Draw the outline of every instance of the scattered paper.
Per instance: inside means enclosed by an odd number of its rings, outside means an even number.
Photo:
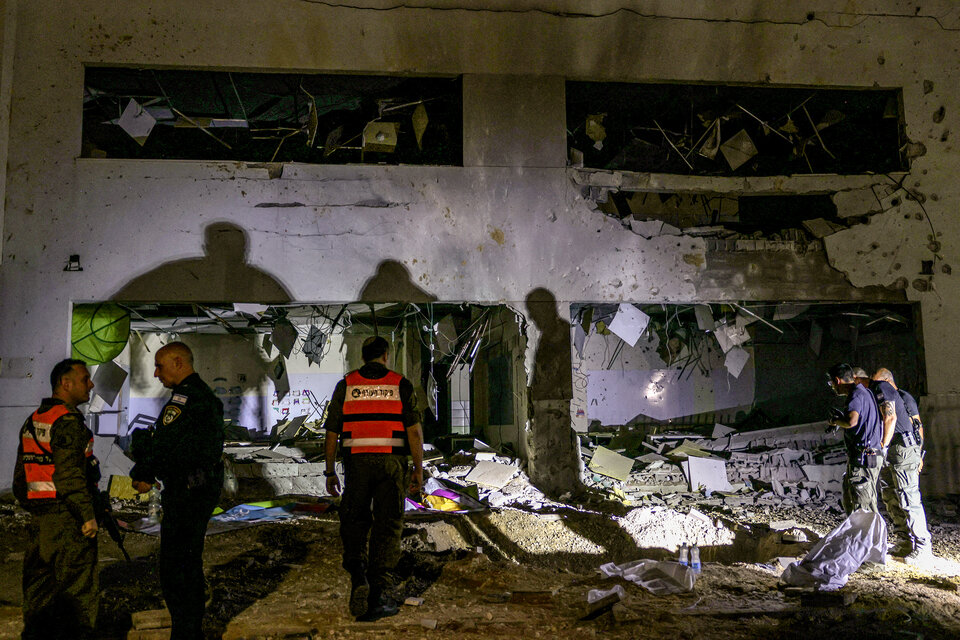
[[[729,373],[735,377],[739,377],[750,356],[749,352],[740,347],[734,347],[727,353],[724,364]]]
[[[623,340],[632,347],[636,345],[637,342],[649,323],[650,317],[632,304],[625,303],[621,303],[613,320],[608,326],[609,330]]]

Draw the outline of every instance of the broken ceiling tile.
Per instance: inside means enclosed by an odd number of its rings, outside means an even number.
[[[374,121],[367,124],[363,131],[362,137],[363,141],[362,145],[365,152],[393,152],[397,144],[398,132],[398,124],[394,122],[388,122]]]
[[[117,124],[139,144],[143,146],[146,142],[151,132],[157,121],[147,110],[143,108],[135,100],[131,99],[124,110]]]
[[[268,357],[272,354],[273,346],[270,335],[268,334],[264,334],[262,340],[261,346]]]
[[[738,329],[742,329],[750,324],[757,321],[758,319],[756,316],[739,312],[738,312],[735,319],[735,324]]]
[[[702,488],[708,492],[721,491],[732,491],[733,488],[728,481],[725,462],[719,459],[690,456],[680,463],[689,484],[691,491],[698,491]]]
[[[726,355],[724,365],[731,375],[738,378],[744,367],[749,359],[750,355],[748,351],[740,347],[733,347]]]
[[[584,168],[584,156],[583,152],[575,148],[571,147],[569,150],[569,156],[570,166],[580,168]]]
[[[814,354],[820,355],[823,333],[823,327],[814,320],[811,324],[809,339],[809,345]]]
[[[609,330],[619,337],[633,348],[649,323],[650,317],[632,304],[625,303],[621,303],[613,320],[608,326]]]
[[[664,453],[667,457],[675,459],[684,459],[692,456],[694,457],[707,458],[714,457],[710,453],[693,444],[688,440],[683,440],[680,445],[671,450]]]
[[[695,305],[694,310],[696,317],[698,328],[703,331],[712,331],[717,327],[709,305]]]
[[[255,303],[233,303],[233,309],[235,313],[241,313],[247,315],[253,316],[258,318],[269,309],[269,306]]]
[[[631,231],[648,239],[660,235],[664,225],[663,221],[657,220],[637,220],[635,217],[630,219],[630,225]]]
[[[717,423],[714,427],[711,437],[714,438],[719,438],[724,437],[732,433],[736,433],[736,429]]]
[[[838,217],[842,218],[866,215],[877,212],[881,210],[878,200],[879,195],[870,187],[845,190],[834,193],[831,198],[837,210]],[[882,187],[886,192],[886,185],[876,185]]]
[[[324,157],[326,158],[339,148],[339,143],[343,130],[343,126],[339,126],[329,132],[324,143]]]
[[[714,330],[714,334],[720,346],[723,353],[727,353],[733,348],[742,344],[750,340],[750,334],[746,331],[745,327],[737,327],[735,323],[734,325],[723,325],[719,326]]]
[[[273,381],[278,402],[282,401],[285,396],[289,393],[290,387],[284,358],[280,356],[268,367],[267,372],[268,377]]]
[[[709,134],[704,142],[701,146],[698,152],[700,155],[712,160],[716,157],[721,145],[721,139],[720,120],[718,117],[711,126],[713,131]]]
[[[517,474],[519,468],[512,465],[508,465],[493,461],[480,461],[464,479],[468,481],[479,485],[496,489],[501,489]]]
[[[736,134],[721,145],[720,149],[726,159],[732,170],[736,170],[745,163],[755,156],[758,152],[752,140],[745,130],[741,130]]]
[[[810,308],[810,304],[784,303],[776,305],[773,317],[774,321],[791,319],[796,317],[806,311]]]
[[[801,223],[814,237],[819,239],[846,228],[823,218],[817,218],[810,220],[806,220]]]
[[[272,345],[275,345],[284,358],[289,358],[293,348],[299,335],[296,329],[288,319],[284,318],[280,318],[275,322],[271,336]]]
[[[596,473],[622,481],[626,481],[633,466],[634,460],[599,445],[596,450],[588,465],[590,469]]]
[[[326,342],[326,335],[316,326],[311,326],[303,343],[302,350],[307,357],[310,363],[315,364],[319,364],[323,354],[323,349]]]
[[[111,360],[97,366],[93,378],[94,390],[96,395],[102,399],[107,406],[112,406],[116,399],[128,374],[124,369]]]
[[[418,148],[422,150],[422,138],[429,120],[424,104],[422,103],[416,107],[412,116],[412,126],[417,140]]]

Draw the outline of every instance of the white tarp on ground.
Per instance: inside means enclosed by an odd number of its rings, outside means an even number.
[[[781,576],[781,581],[788,585],[804,587],[816,587],[822,590],[834,590],[845,586],[849,575],[855,571],[865,562],[884,563],[887,551],[887,534],[885,521],[877,512],[856,511],[835,529],[815,544],[802,560],[789,564]]]

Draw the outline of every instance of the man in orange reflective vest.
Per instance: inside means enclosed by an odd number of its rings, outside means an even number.
[[[366,339],[362,347],[363,367],[350,373],[335,387],[324,426],[327,432],[325,452],[327,492],[335,496],[340,495],[340,482],[334,470],[338,439],[343,451],[344,487],[340,507],[340,533],[343,545],[343,566],[351,576],[350,613],[362,621],[372,621],[398,613],[398,606],[385,592],[400,556],[400,543],[406,492],[418,493],[423,483],[423,436],[412,383],[400,374],[388,369],[389,345],[381,336]],[[408,477],[407,454],[412,458],[413,468]]]
[[[98,529],[93,498],[100,475],[96,459],[93,455],[93,436],[76,406],[89,401],[93,386],[87,366],[82,360],[68,359],[56,364],[50,377],[53,392],[26,421],[21,429],[13,483],[14,494],[22,506],[31,513],[30,536],[24,558],[23,575],[23,639],[92,638],[98,609],[97,536]]]

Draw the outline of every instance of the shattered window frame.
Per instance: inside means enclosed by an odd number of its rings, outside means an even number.
[[[241,72],[87,66],[85,72],[81,157],[266,162],[295,162],[315,164],[365,164],[462,166],[462,77],[440,77]]]
[[[908,170],[901,89],[858,89],[717,85],[702,85],[566,81],[567,136],[570,165],[598,169],[708,176],[764,176],[805,174],[844,174],[887,173]]]

